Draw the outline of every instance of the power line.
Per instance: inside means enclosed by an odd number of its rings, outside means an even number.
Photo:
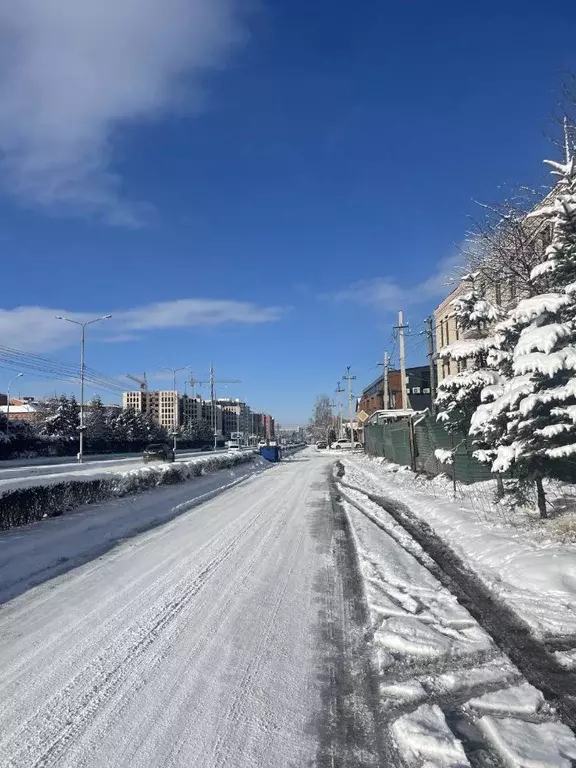
[[[0,367],[19,371],[43,378],[50,378],[70,382],[77,382],[80,377],[80,368],[51,358],[0,345]],[[126,387],[121,381],[91,368],[85,368],[85,380],[97,388],[106,390],[116,393],[121,393]]]

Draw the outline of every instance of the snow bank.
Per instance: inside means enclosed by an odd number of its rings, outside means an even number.
[[[454,737],[447,724],[444,716],[438,705],[421,705],[415,712],[402,716],[393,724],[392,729],[396,741],[402,750],[410,765],[425,766],[444,766],[452,768],[463,768],[470,765],[461,743]]]
[[[412,513],[428,523],[468,564],[499,599],[504,600],[530,628],[537,637],[559,637],[576,635],[576,545],[561,543],[550,538],[538,537],[530,530],[505,525],[494,519],[480,517],[472,499],[454,499],[449,497],[448,486],[451,481],[441,476],[432,481],[424,481],[408,470],[365,457],[345,457],[346,481],[369,492],[387,496],[408,506]]]
[[[505,765],[511,768],[572,768],[576,759],[576,744],[569,728],[559,723],[530,723],[513,719],[498,719],[487,716],[480,719],[478,727],[500,757]]]
[[[3,487],[0,491],[0,530],[34,522],[47,517],[59,516],[65,512],[83,505],[143,492],[157,487],[182,483],[199,476],[253,461],[256,454],[250,451],[223,453],[195,458],[170,464],[156,463],[121,472],[86,472],[64,476],[58,475],[47,478],[34,478],[32,483],[24,487],[10,488]]]

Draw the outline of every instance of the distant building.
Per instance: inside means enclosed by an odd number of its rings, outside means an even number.
[[[182,398],[178,393],[172,390],[143,392],[143,390],[123,392],[123,409],[132,408],[137,411],[150,414],[155,421],[161,426],[170,431],[175,427],[179,427],[182,423]]]
[[[201,397],[191,397],[184,395],[181,400],[182,400],[181,411],[183,424],[193,421],[204,419],[203,412],[203,403]]]
[[[229,437],[233,432],[242,432],[245,436],[249,433],[251,425],[250,414],[251,412],[249,406],[244,402],[238,399],[218,399],[216,403],[221,407],[223,424],[222,431],[225,437]]]
[[[384,379],[383,375],[374,380],[369,386],[364,389],[358,403],[358,410],[363,410],[369,415],[378,410],[402,409],[401,384],[401,374],[399,370],[390,370],[388,377],[389,402],[385,405],[383,401],[384,385]],[[424,410],[431,406],[430,372],[429,366],[417,366],[406,369],[408,403],[409,407],[415,410]]]
[[[16,400],[11,399],[10,404],[9,417],[10,421],[25,421],[31,423],[35,423],[39,421],[42,415],[43,411],[42,407],[37,403],[32,401]],[[0,405],[0,413],[6,414],[8,410],[8,404]]]
[[[213,403],[211,400],[204,400],[202,403],[202,416],[204,420],[208,421],[218,434],[223,434],[223,423],[222,408],[218,402]]]

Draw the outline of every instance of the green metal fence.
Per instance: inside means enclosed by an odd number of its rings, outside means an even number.
[[[433,475],[445,473],[463,483],[468,484],[492,478],[489,468],[476,460],[473,456],[471,443],[462,435],[450,435],[430,415],[414,419],[413,426],[408,420],[382,424],[367,425],[364,430],[365,438],[365,450],[367,454],[384,457],[392,462],[417,469]],[[453,464],[442,464],[435,456],[436,449],[443,449],[453,452]]]

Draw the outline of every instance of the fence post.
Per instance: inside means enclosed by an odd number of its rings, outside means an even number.
[[[453,484],[453,489],[454,497],[456,497],[456,492],[457,488],[456,481],[456,456],[455,447],[454,434],[452,431],[450,434],[451,439],[452,457]]]
[[[414,425],[413,418],[409,416],[409,445],[411,461],[411,467],[414,472],[418,471],[417,470],[416,461],[416,446]]]

